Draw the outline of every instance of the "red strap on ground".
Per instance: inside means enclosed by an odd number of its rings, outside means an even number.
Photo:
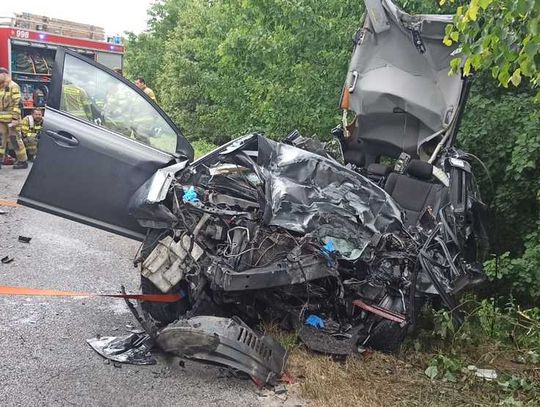
[[[34,296],[57,297],[102,297],[123,298],[154,302],[159,302],[170,303],[179,301],[183,297],[179,294],[102,294],[82,292],[66,291],[20,287],[4,286],[0,286],[0,296]]]

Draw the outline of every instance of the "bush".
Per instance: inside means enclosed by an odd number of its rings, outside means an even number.
[[[479,165],[475,168],[485,200],[489,202],[493,210],[490,221],[492,225],[491,236],[492,251],[502,254],[499,263],[494,259],[487,262],[485,270],[493,282],[493,289],[502,294],[513,294],[522,302],[526,304],[536,301],[540,298],[540,205],[539,197],[540,187],[540,117],[536,110],[533,93],[524,90],[516,91],[509,91],[498,88],[484,75],[479,75],[473,87],[460,132],[459,141],[461,147],[481,158],[490,173],[489,178]]]

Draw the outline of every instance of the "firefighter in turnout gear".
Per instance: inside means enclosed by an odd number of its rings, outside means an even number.
[[[6,68],[0,67],[0,153],[0,162],[2,161],[7,150],[8,144],[15,150],[17,161],[12,168],[17,169],[23,169],[28,167],[26,150],[20,132],[20,120],[21,116],[20,101],[21,96],[19,86],[14,82],[11,79]]]
[[[38,109],[34,109],[31,115],[24,117],[21,124],[21,129],[23,141],[25,145],[28,157],[31,162],[36,157],[37,151],[38,138],[43,126],[43,115],[42,110]]]
[[[67,82],[62,86],[62,95],[60,105],[60,109],[69,113],[77,117],[85,120],[92,121],[93,118],[91,106],[91,101],[85,90],[73,83]]]
[[[136,79],[135,84],[138,88],[142,90],[147,96],[155,102],[157,103],[156,97],[154,91],[147,86],[144,78],[140,77]]]

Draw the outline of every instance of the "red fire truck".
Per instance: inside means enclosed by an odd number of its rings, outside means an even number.
[[[34,108],[44,109],[48,93],[48,86],[52,74],[54,58],[58,45],[75,51],[111,68],[122,68],[124,48],[117,37],[109,38],[106,42],[103,29],[99,27],[25,13],[21,13],[12,18],[0,18],[0,66],[8,68],[13,79],[21,87],[21,96],[24,114],[28,114]]]

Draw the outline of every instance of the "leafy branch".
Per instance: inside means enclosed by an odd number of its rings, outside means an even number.
[[[527,78],[534,89],[540,85],[540,71],[538,70],[540,43],[540,2],[536,0],[471,0],[469,4],[458,7],[453,19],[453,23],[446,27],[444,43],[449,46],[455,43],[460,43],[464,54],[466,58],[463,64],[463,74],[468,75],[474,70],[490,70],[492,75],[503,87],[507,87],[511,84],[516,87],[520,86],[523,77]],[[458,72],[462,62],[460,58],[455,58],[451,63],[451,72]],[[535,100],[540,103],[540,91],[537,91]],[[440,4],[444,5],[447,0],[440,0]]]

